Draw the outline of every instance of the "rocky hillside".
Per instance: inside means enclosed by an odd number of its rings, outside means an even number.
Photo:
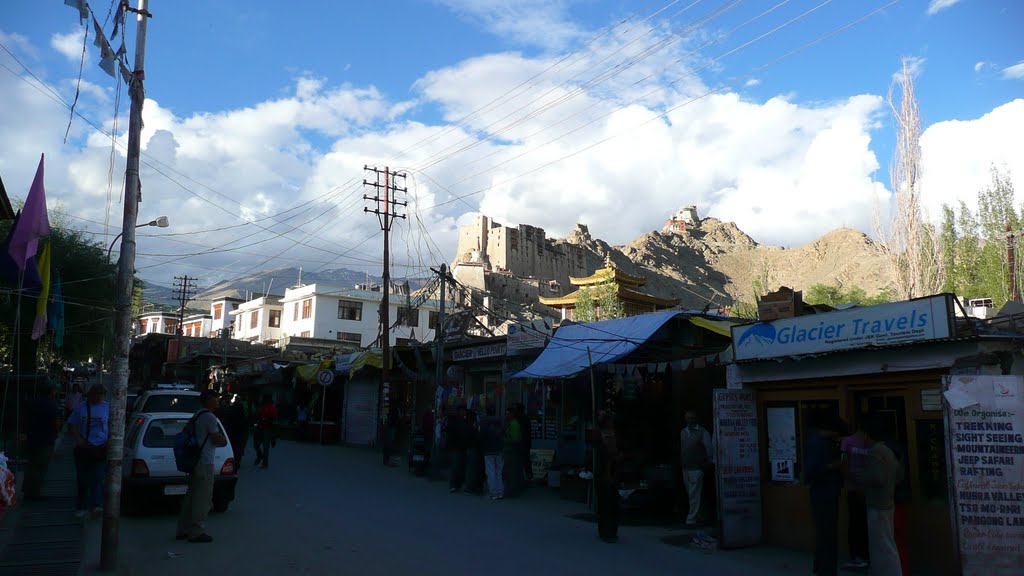
[[[609,255],[618,267],[631,274],[648,277],[646,291],[659,296],[677,298],[687,308],[703,308],[710,303],[715,307],[752,300],[752,288],[756,278],[767,279],[767,286],[773,289],[783,284],[802,291],[817,283],[860,287],[873,294],[886,286],[884,264],[873,241],[863,233],[849,229],[837,229],[804,246],[788,249],[760,245],[733,223],[706,217],[690,236],[650,232],[624,246],[610,246],[580,228],[558,242],[572,243],[586,249],[589,266],[595,270],[602,266],[604,258]]]

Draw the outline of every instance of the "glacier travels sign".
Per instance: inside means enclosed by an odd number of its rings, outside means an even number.
[[[899,302],[743,325],[736,325],[731,328],[734,356],[736,360],[764,359],[879,346],[887,346],[950,338],[953,334],[952,295],[944,294],[914,300]]]

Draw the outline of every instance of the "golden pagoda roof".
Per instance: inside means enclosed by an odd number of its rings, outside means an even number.
[[[582,278],[574,277],[569,278],[571,284],[577,286],[589,286],[607,283],[613,281],[619,284],[634,287],[643,286],[647,281],[645,277],[633,276],[628,274],[618,269],[608,256],[606,256],[604,268],[597,271],[591,276]]]
[[[624,303],[636,303],[647,304],[665,308],[670,308],[679,304],[679,299],[666,299],[636,291],[618,284],[616,286],[617,299]],[[572,293],[564,296],[551,298],[540,297],[539,300],[541,304],[553,307],[570,307],[574,308],[579,297],[580,291],[576,291]],[[596,295],[594,298],[595,302],[599,299]]]

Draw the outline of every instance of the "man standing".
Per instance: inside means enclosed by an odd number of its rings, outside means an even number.
[[[844,569],[865,570],[869,568],[869,552],[866,508],[863,487],[857,480],[857,476],[863,473],[869,451],[866,445],[865,436],[861,425],[853,434],[842,439],[840,446],[843,460],[847,493],[848,517],[848,546],[851,559],[844,565]]]
[[[256,452],[256,460],[255,464],[265,468],[269,467],[269,456],[270,450],[274,442],[273,438],[274,432],[274,423],[277,417],[277,410],[270,394],[265,394],[261,405],[258,410],[258,420],[256,434],[254,441]]]
[[[504,495],[504,488],[502,476],[503,468],[504,431],[501,423],[496,416],[496,411],[493,405],[489,404],[486,409],[487,415],[481,423],[481,447],[483,452],[488,486],[488,498],[492,500],[502,499]]]
[[[863,485],[867,510],[867,517],[869,544],[873,576],[902,576],[902,571],[899,553],[895,541],[894,527],[895,493],[896,485],[902,480],[903,468],[890,448],[880,440],[884,433],[881,424],[877,418],[870,418],[864,425],[865,440],[869,451],[867,464],[858,478]]]
[[[188,425],[194,426],[194,435],[196,442],[201,448],[199,460],[195,469],[188,476],[188,485],[187,492],[182,502],[177,529],[177,540],[187,540],[191,543],[210,543],[214,539],[205,532],[205,522],[212,504],[215,477],[214,462],[216,447],[227,446],[227,439],[221,430],[221,425],[213,412],[219,403],[216,395],[212,390],[205,390],[199,395],[203,407],[193,418]]]
[[[452,459],[452,468],[449,486],[449,492],[454,493],[462,489],[465,483],[470,432],[466,417],[466,408],[464,404],[458,404],[456,414],[448,418],[447,433],[447,440]]]
[[[100,515],[103,511],[104,485],[106,466],[106,454],[109,430],[109,403],[103,400],[105,390],[102,384],[97,383],[89,388],[86,401],[81,402],[68,421],[70,430],[75,442],[74,455],[78,488],[76,517],[85,517],[90,506],[94,515]]]
[[[710,433],[699,425],[697,415],[694,410],[688,410],[685,415],[686,426],[680,433],[681,455],[681,466],[683,474],[684,485],[688,496],[689,510],[686,521],[687,526],[695,526],[704,519],[701,513],[702,492],[705,468],[713,461],[713,453]]]
[[[52,385],[48,385],[43,389],[43,394],[35,399],[31,408],[27,433],[28,447],[28,459],[23,487],[25,499],[29,501],[40,501],[44,500],[40,492],[53,453],[58,425],[55,389]]]
[[[619,510],[620,498],[618,490],[619,455],[615,433],[613,415],[603,411],[598,416],[597,428],[593,443],[594,455],[594,484],[599,537],[607,543],[616,543],[619,521]]]
[[[507,474],[506,494],[511,497],[516,497],[521,493],[524,479],[522,464],[522,430],[517,417],[517,411],[514,407],[506,411],[504,439],[504,468]]]
[[[813,570],[817,576],[836,576],[838,569],[838,509],[842,486],[841,459],[837,443],[839,423],[826,421],[824,417],[819,416],[808,428],[804,454],[805,461],[803,473],[804,479],[809,489],[815,533],[815,546]]]

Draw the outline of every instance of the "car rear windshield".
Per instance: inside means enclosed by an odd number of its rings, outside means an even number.
[[[143,438],[143,445],[152,448],[173,448],[175,436],[183,430],[189,419],[185,418],[177,418],[173,419],[163,419],[153,420],[150,424]]]
[[[189,395],[174,395],[166,394],[164,395],[153,395],[147,398],[144,404],[139,411],[145,413],[165,413],[169,412],[188,413],[193,413],[198,411],[201,407],[201,403],[198,395],[193,394]]]

